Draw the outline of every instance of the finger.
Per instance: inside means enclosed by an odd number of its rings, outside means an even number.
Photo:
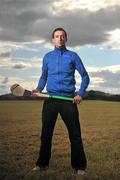
[[[79,100],[74,98],[73,103],[74,103],[78,104],[79,102]]]

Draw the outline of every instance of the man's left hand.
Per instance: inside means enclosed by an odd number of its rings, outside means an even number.
[[[82,97],[78,95],[77,94],[74,98],[73,103],[74,103],[78,104],[82,102]]]

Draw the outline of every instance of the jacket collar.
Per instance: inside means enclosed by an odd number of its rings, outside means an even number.
[[[60,48],[55,46],[54,50],[57,51],[63,52],[67,50],[65,46],[64,46]]]

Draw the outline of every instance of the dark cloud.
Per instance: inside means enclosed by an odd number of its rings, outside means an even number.
[[[8,76],[7,78],[6,76],[2,82],[2,84],[5,84],[9,82]]]
[[[10,57],[11,53],[9,52],[3,52],[5,53],[0,53],[0,58],[6,58]]]
[[[30,63],[25,62],[21,62],[15,63],[13,62],[11,66],[13,69],[20,69],[31,68],[32,67]]]
[[[51,40],[51,33],[54,28],[61,26],[65,28],[68,32],[68,44],[71,46],[76,46],[88,44],[98,44],[103,42],[107,40],[109,35],[106,33],[117,28],[120,28],[120,6],[113,6],[104,8],[97,11],[92,12],[87,9],[64,10],[64,12],[58,13],[53,13],[54,10],[52,4],[55,1],[49,0],[18,0],[20,1],[12,0],[5,0],[0,2],[0,39],[4,41],[29,41],[43,39],[47,42]]]
[[[0,38],[1,40],[10,41],[31,41],[36,35],[34,31],[33,30],[34,25],[39,19],[40,21],[43,20],[45,18],[49,17],[49,9],[50,1],[48,0],[43,1],[35,0],[25,0],[27,1],[21,0],[18,1],[14,0],[7,0],[3,1],[0,1],[0,27],[1,29],[0,34]]]
[[[6,85],[4,84],[0,84],[0,91],[6,88]],[[1,91],[0,93],[1,95]],[[3,94],[3,91],[2,92]]]
[[[22,64],[16,64],[12,67],[15,69],[24,69],[26,66]]]

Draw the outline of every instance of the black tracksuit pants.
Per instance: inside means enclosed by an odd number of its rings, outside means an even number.
[[[58,114],[59,112],[68,130],[70,142],[71,144],[71,164],[74,169],[83,169],[83,171],[86,167],[86,159],[83,147],[83,145],[81,137],[81,132],[79,120],[79,114],[78,112],[77,105],[73,103],[68,101],[62,100],[48,99],[50,100],[45,100],[44,105],[43,103],[42,118],[42,124],[41,141],[41,145],[39,155],[39,157],[36,163],[37,166],[44,167],[49,165],[49,161],[51,157],[51,153],[52,137],[54,128]]]

